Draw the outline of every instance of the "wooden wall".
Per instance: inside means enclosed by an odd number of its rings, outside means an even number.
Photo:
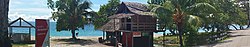
[[[138,15],[134,15],[136,16],[132,16],[131,18],[126,18],[120,19],[121,21],[121,30],[137,31],[147,31],[145,32],[150,31],[155,31],[156,29],[156,18],[154,18],[151,16],[146,16]]]

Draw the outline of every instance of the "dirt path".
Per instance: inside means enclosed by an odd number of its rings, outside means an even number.
[[[200,47],[250,47],[250,29],[246,29],[248,30],[242,30],[232,31],[228,31],[233,33],[229,34],[232,35],[229,37],[232,37],[228,39],[223,41],[222,43],[213,44],[204,46],[197,46]]]

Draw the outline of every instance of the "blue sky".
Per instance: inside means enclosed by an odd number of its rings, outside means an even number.
[[[28,21],[34,21],[36,19],[49,19],[47,18],[51,17],[51,9],[48,9],[47,4],[47,0],[10,0],[9,13],[9,17],[11,21],[12,21],[18,18],[19,17],[21,17]],[[93,3],[91,7],[94,11],[98,11],[101,4],[102,5],[108,3],[108,0],[89,0]],[[147,0],[121,0],[121,2],[136,2],[146,4]],[[54,20],[49,20],[52,21]]]

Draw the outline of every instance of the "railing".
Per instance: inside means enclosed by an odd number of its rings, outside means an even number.
[[[229,32],[220,32],[216,33],[209,35],[207,39],[208,43],[214,43],[218,42],[227,38],[229,34]]]

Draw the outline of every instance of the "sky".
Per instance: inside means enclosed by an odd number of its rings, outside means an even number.
[[[47,7],[47,0],[10,0],[9,11],[9,16],[8,16],[10,20],[11,21],[12,21],[20,17],[24,18],[24,20],[29,21],[35,21],[35,19],[50,19],[48,18],[52,16],[51,13],[52,10]],[[101,4],[102,5],[107,4],[108,2],[108,0],[89,0],[93,3],[91,7],[93,10],[97,12],[99,9]],[[147,4],[147,0],[119,0],[122,2],[136,2],[140,3]],[[54,20],[50,20],[51,22],[55,22]]]

